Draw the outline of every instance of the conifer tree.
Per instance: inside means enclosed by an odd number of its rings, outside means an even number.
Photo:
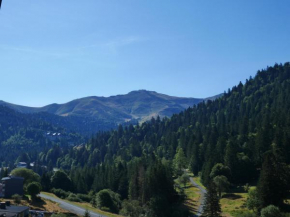
[[[265,207],[269,205],[274,205],[279,206],[283,203],[283,199],[284,199],[289,189],[288,180],[289,182],[289,168],[283,163],[278,160],[274,154],[270,152],[266,154],[265,158],[263,163],[259,181],[257,188],[260,199],[262,204],[261,208]]]
[[[221,215],[221,207],[219,201],[218,195],[217,194],[216,185],[212,182],[211,182],[207,190],[205,204],[204,209],[204,213],[203,211],[202,217],[220,217]]]
[[[187,162],[184,152],[182,148],[179,148],[176,152],[175,156],[174,157],[173,162],[174,168],[176,175],[181,175],[182,173],[182,169],[186,168]]]

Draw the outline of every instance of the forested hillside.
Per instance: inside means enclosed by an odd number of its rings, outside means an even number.
[[[100,97],[94,96],[77,99],[63,104],[51,104],[40,108],[32,107],[22,106],[0,101],[0,105],[3,105],[22,113],[36,114],[36,115],[49,123],[69,129],[71,129],[84,135],[89,136],[99,131],[104,131],[116,129],[119,124],[126,125],[133,124],[150,120],[153,117],[161,116],[162,117],[169,117],[176,113],[178,113],[189,107],[199,103],[205,100],[217,98],[219,95],[204,99],[179,97],[174,97],[152,91],[140,90],[138,91],[132,91],[127,94],[108,97]]]
[[[128,199],[132,202],[139,201],[140,206],[158,216],[174,216],[168,207],[178,203],[178,196],[173,187],[173,175],[177,176],[181,167],[188,167],[196,175],[200,174],[203,183],[207,186],[215,175],[224,175],[233,185],[243,185],[247,183],[257,183],[262,202],[259,208],[272,204],[282,206],[284,197],[289,191],[287,183],[289,179],[290,145],[290,64],[285,63],[259,71],[255,77],[247,79],[245,84],[240,83],[229,90],[222,97],[215,100],[201,103],[169,118],[157,118],[137,126],[119,126],[118,130],[100,133],[90,140],[88,144],[72,149],[60,149],[56,147],[48,151],[39,154],[39,162],[43,164],[51,164],[68,171],[72,184],[69,190],[82,193],[86,193],[91,190],[97,192],[103,189],[109,189],[121,195],[121,199]],[[274,191],[267,195],[264,190],[274,186],[272,182],[279,182],[279,186],[275,185]],[[271,180],[269,173],[266,168],[272,164],[271,171],[275,178]],[[261,177],[258,183],[260,173]]]
[[[75,133],[71,133],[64,128],[55,126],[36,117],[32,115],[22,114],[4,106],[0,106],[0,161],[3,166],[8,166],[13,169],[14,164],[18,157],[24,153],[29,152],[30,156],[29,162],[35,161],[39,152],[50,148],[54,145],[68,146],[69,142],[75,142],[77,144],[83,141],[82,137]],[[59,139],[55,139],[51,140],[46,136],[47,132],[56,132],[62,135]]]

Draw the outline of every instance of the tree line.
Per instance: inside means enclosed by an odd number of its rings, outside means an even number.
[[[71,148],[64,148],[57,146],[39,153],[37,163],[44,164],[63,169],[71,181],[70,189],[65,189],[73,192],[87,194],[91,191],[95,193],[107,189],[107,198],[120,198],[128,208],[137,203],[146,212],[152,212],[152,216],[170,216],[173,212],[168,207],[180,206],[180,197],[174,185],[173,178],[179,176],[181,167],[189,168],[196,176],[200,175],[203,185],[210,187],[212,182],[219,183],[229,183],[233,185],[257,185],[257,191],[256,195],[258,202],[254,207],[259,211],[269,205],[275,205],[283,209],[283,202],[289,192],[289,179],[290,149],[290,63],[278,64],[259,71],[255,77],[247,79],[245,83],[241,83],[224,93],[222,97],[212,101],[203,102],[169,118],[157,118],[139,125],[120,126],[115,130],[99,133],[91,138],[87,144]],[[111,192],[118,193],[118,197],[112,196]]]

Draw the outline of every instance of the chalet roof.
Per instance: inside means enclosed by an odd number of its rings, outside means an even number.
[[[7,212],[9,213],[5,212],[5,209],[3,212],[0,208],[0,217],[16,217],[17,215],[17,213],[11,213]]]
[[[6,206],[6,209],[0,209],[0,214],[1,212],[10,213],[20,213],[25,211],[29,209],[29,207],[25,206]]]
[[[24,178],[20,177],[12,176],[8,176],[10,177],[5,177],[1,179],[3,181],[13,179],[19,179],[24,180]]]

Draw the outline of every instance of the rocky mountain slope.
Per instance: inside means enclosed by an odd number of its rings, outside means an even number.
[[[32,113],[45,112],[65,117],[71,116],[78,117],[89,118],[95,121],[103,122],[107,122],[119,124],[130,121],[137,122],[135,121],[143,122],[159,115],[161,117],[169,117],[174,114],[183,111],[183,110],[208,99],[175,97],[162,94],[152,91],[140,90],[138,91],[133,91],[127,94],[108,97],[102,97],[92,96],[78,99],[62,104],[52,104],[42,107],[37,108],[35,107],[29,107],[12,104],[2,101],[0,101],[0,105],[4,105],[22,113]],[[211,97],[210,100],[216,97]]]

